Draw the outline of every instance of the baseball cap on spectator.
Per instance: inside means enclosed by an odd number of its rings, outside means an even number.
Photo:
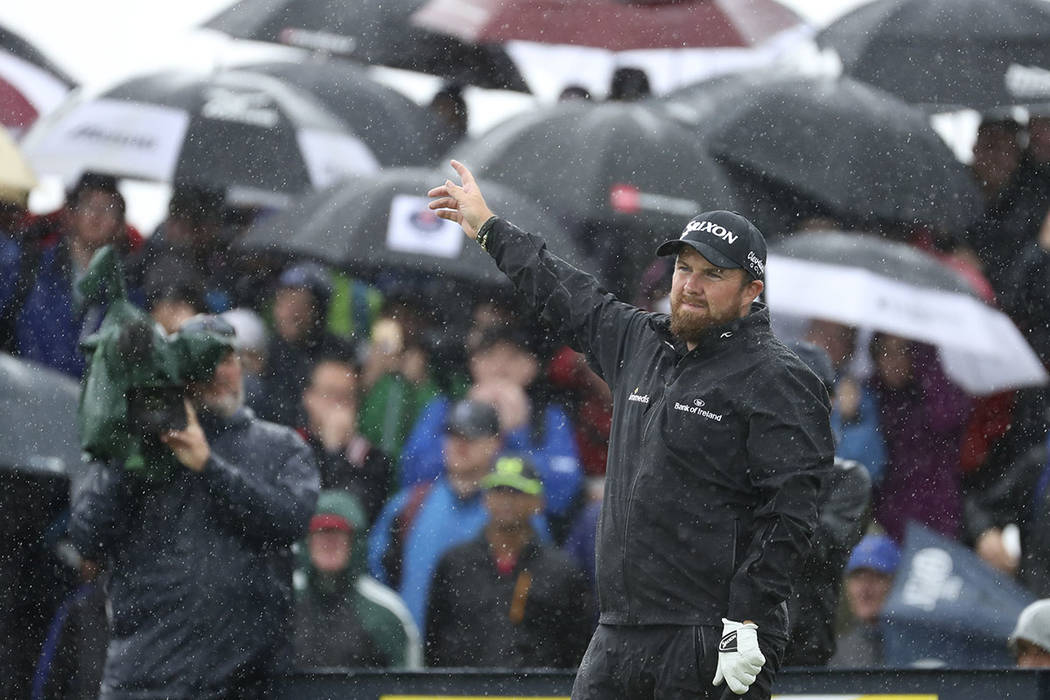
[[[677,255],[684,246],[690,246],[711,263],[722,268],[741,268],[756,280],[763,280],[767,254],[766,242],[760,231],[744,217],[734,212],[719,210],[703,213],[695,217],[687,224],[679,238],[667,241],[660,245],[655,253],[659,256]]]
[[[900,555],[898,547],[888,536],[881,534],[869,534],[864,537],[854,549],[846,566],[845,571],[846,576],[860,569],[868,569],[884,574],[891,575],[895,573],[899,565]]]
[[[499,488],[504,488],[535,496],[542,495],[543,491],[542,481],[538,472],[530,460],[522,455],[509,455],[498,458],[492,471],[480,481],[481,489],[487,490]]]
[[[446,421],[446,433],[470,439],[485,437],[493,437],[499,435],[500,430],[498,414],[493,406],[487,403],[471,400],[461,400],[450,409]]]
[[[332,293],[330,275],[324,267],[315,263],[307,262],[294,265],[284,270],[279,277],[277,288],[293,288],[306,289],[314,296],[319,308],[326,309]]]
[[[179,332],[183,334],[202,333],[207,333],[231,340],[231,345],[236,335],[235,327],[220,316],[211,314],[197,314],[184,322],[180,327]]]
[[[1025,608],[1019,616],[1014,629],[1008,640],[1009,647],[1016,652],[1018,641],[1022,640],[1032,643],[1045,650],[1050,652],[1050,599],[1043,599],[1032,603]]]

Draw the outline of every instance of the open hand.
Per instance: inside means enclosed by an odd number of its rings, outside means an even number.
[[[474,177],[467,167],[454,159],[450,163],[460,176],[462,187],[448,180],[442,185],[429,190],[428,196],[434,199],[429,204],[429,208],[436,211],[438,217],[458,223],[471,239],[476,239],[478,230],[493,214],[486,204]]]

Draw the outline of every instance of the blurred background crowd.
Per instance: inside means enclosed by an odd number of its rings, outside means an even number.
[[[794,608],[800,621],[788,664],[814,666],[1012,663],[1005,644],[1022,607],[1050,594],[1050,460],[1045,367],[1050,357],[1050,6],[1042,0],[874,0],[817,32],[775,1],[579,2],[586,12],[527,2],[484,3],[487,12],[467,16],[457,0],[374,3],[240,0],[205,24],[240,40],[280,44],[278,57],[199,73],[178,67],[142,74],[101,89],[85,89],[21,37],[0,27],[0,345],[6,396],[1,424],[2,580],[0,647],[11,696],[92,694],[104,648],[103,570],[84,569],[63,536],[70,488],[76,489],[75,399],[86,365],[77,343],[97,326],[105,310],[79,304],[75,284],[100,246],[119,248],[132,297],[169,333],[198,313],[220,314],[235,328],[249,405],[259,417],[295,428],[317,455],[325,490],[299,560],[296,648],[301,666],[576,666],[594,623],[594,539],[612,411],[609,390],[577,352],[554,341],[519,304],[489,259],[426,209],[425,190],[445,179],[450,155],[468,164],[481,179],[494,211],[547,238],[551,249],[596,275],[621,298],[653,311],[667,311],[671,268],[652,248],[701,210],[726,207],[753,219],[770,242],[768,302],[777,328],[829,387],[840,462]],[[527,577],[517,560],[486,565],[470,547],[488,522],[529,541]],[[134,187],[161,182],[168,194],[165,215],[141,231],[128,216]],[[378,65],[428,74],[441,86],[416,101],[370,72]],[[509,118],[485,113],[479,90],[549,95]],[[61,181],[64,203],[41,208],[40,180]],[[508,489],[533,500],[503,499]]]

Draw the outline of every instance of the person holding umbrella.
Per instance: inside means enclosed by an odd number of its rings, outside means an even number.
[[[449,181],[429,191],[431,210],[456,223],[491,255],[522,296],[565,341],[581,352],[613,391],[613,421],[596,557],[601,620],[583,659],[573,689],[573,698],[718,698],[733,694],[767,699],[787,641],[786,599],[790,596],[795,566],[809,547],[816,523],[821,485],[834,459],[827,391],[810,369],[771,334],[767,307],[756,301],[764,286],[766,247],[762,234],[742,216],[723,210],[694,216],[679,238],[661,244],[657,255],[676,255],[669,314],[643,312],[603,291],[597,280],[550,253],[541,239],[492,214],[470,170],[453,160],[463,185]]]

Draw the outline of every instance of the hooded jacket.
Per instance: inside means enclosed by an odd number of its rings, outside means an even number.
[[[366,574],[368,524],[364,510],[356,497],[344,491],[322,491],[315,514],[336,515],[346,520],[352,529],[350,558],[346,568],[339,575],[327,576],[317,571],[310,560],[308,552],[304,553],[302,566],[296,573],[295,648],[297,666],[302,668],[339,667],[389,667],[418,668],[421,664],[421,648],[419,634],[408,610],[395,592]]]
[[[795,567],[807,550],[818,519],[817,507],[823,477],[831,467],[834,448],[829,419],[830,402],[823,384],[802,361],[771,334],[767,308],[757,302],[747,316],[711,330],[691,352],[669,332],[669,315],[646,312],[621,302],[599,287],[598,281],[550,253],[541,239],[493,216],[478,234],[519,293],[567,343],[583,354],[613,392],[613,413],[603,507],[598,528],[597,583],[603,625],[721,625],[720,619],[753,620],[769,631],[786,632],[786,606]]]
[[[73,503],[68,535],[81,555],[92,560],[108,559],[111,573],[108,590],[111,636],[103,677],[103,698],[207,698],[225,695],[239,682],[291,669],[292,559],[290,545],[304,533],[316,502],[319,479],[313,457],[305,443],[291,430],[255,419],[249,409],[242,409],[228,420],[202,413],[199,419],[213,453],[200,474],[181,468],[167,482],[145,482],[117,465],[93,464]]]

